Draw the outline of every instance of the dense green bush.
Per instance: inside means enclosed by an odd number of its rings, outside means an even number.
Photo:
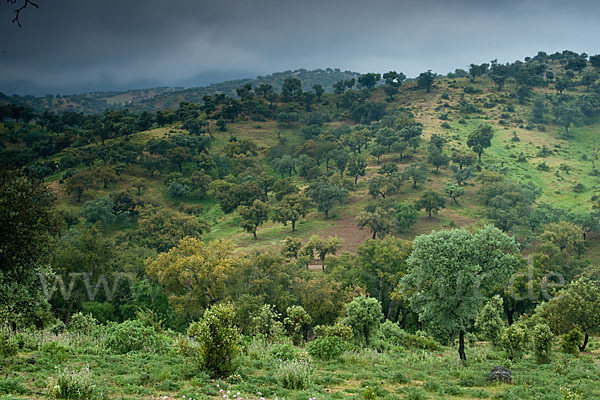
[[[99,397],[95,395],[96,384],[94,384],[90,370],[86,367],[78,371],[70,368],[59,368],[57,376],[51,379],[48,385],[48,392],[51,397],[65,399],[90,400]]]
[[[525,330],[520,324],[516,323],[503,330],[502,334],[500,336],[500,343],[501,347],[505,350],[509,359],[514,360],[518,360],[522,357],[526,347],[526,340],[527,338]]]
[[[364,296],[358,296],[346,305],[346,316],[343,321],[352,328],[354,338],[357,343],[369,346],[371,343],[371,338],[376,332],[383,315],[381,309],[381,305],[377,299]]]
[[[272,346],[270,353],[271,357],[277,360],[281,360],[281,361],[285,360],[287,361],[295,359],[298,350],[293,344],[289,343],[279,343]]]
[[[561,343],[561,350],[565,353],[569,354],[578,355],[579,353],[579,347],[583,343],[584,337],[582,333],[579,329],[575,328],[566,334],[562,336]]]
[[[352,328],[344,323],[340,322],[336,322],[335,324],[331,325],[319,325],[314,328],[315,335],[319,337],[324,336],[336,336],[346,341],[350,340],[353,334],[352,332]]]
[[[16,355],[19,347],[16,338],[6,329],[0,329],[0,357],[7,358]]]
[[[286,312],[287,316],[284,320],[285,325],[287,326],[291,337],[294,344],[298,345],[303,343],[305,338],[305,333],[307,329],[312,322],[312,318],[305,310],[302,306],[294,305],[295,306],[288,307]]]
[[[200,362],[202,366],[218,376],[226,376],[235,370],[235,366],[234,362],[239,350],[240,336],[238,329],[234,323],[236,315],[232,304],[217,304],[207,309],[201,321],[190,324],[187,332],[188,336],[194,336],[202,356],[194,358]]]
[[[275,372],[276,378],[280,385],[287,389],[294,390],[301,390],[305,389],[309,386],[313,370],[312,366],[309,362],[292,360],[293,361],[284,361],[278,366]]]
[[[146,325],[141,321],[137,320],[128,320],[122,323],[110,325],[107,329],[106,342],[106,347],[110,350],[118,354],[125,354],[134,351],[140,351],[161,352],[168,344],[169,339],[163,335],[159,335],[153,328]]]
[[[99,323],[104,323],[115,320],[115,308],[113,304],[108,302],[98,303],[100,302],[84,302],[82,305],[83,313],[88,314],[95,318]]]
[[[47,330],[53,334],[57,335],[64,332],[67,328],[65,323],[61,320],[59,319],[53,324]]]
[[[506,325],[502,317],[503,313],[503,301],[500,296],[496,295],[489,300],[481,310],[476,317],[475,326],[481,338],[489,341],[496,347],[499,343],[501,333],[506,326]]]
[[[416,348],[424,350],[434,351],[439,349],[441,345],[433,338],[423,331],[418,331],[414,334],[407,334],[404,339],[403,346],[410,348]]]
[[[250,323],[251,324],[250,333],[263,335],[268,338],[277,338],[284,335],[284,330],[282,322],[280,320],[281,314],[276,312],[274,305],[264,304],[252,317]]]
[[[348,347],[347,342],[337,336],[322,336],[308,343],[307,348],[308,353],[313,357],[325,360],[330,360],[339,357]]]
[[[379,328],[379,336],[380,340],[386,343],[391,344],[397,346],[404,345],[406,337],[408,333],[401,329],[399,325],[389,320],[387,320],[381,324]]]
[[[68,329],[70,332],[87,335],[91,334],[96,330],[98,326],[98,322],[93,316],[79,312],[72,315],[68,323]]]
[[[545,324],[537,324],[533,329],[532,335],[536,360],[538,364],[550,363],[553,335],[549,327]]]

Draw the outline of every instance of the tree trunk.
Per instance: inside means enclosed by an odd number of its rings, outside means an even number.
[[[357,174],[355,177],[354,185],[355,184],[356,185],[357,184],[358,176]]]
[[[392,319],[393,307],[394,309],[395,304],[395,300],[390,300],[390,302],[388,306],[388,310],[386,315],[386,319],[388,320]]]
[[[452,330],[451,337],[451,344],[453,348],[455,345],[455,330]]]
[[[291,223],[292,227],[292,231],[295,231],[295,225],[296,221],[294,220],[292,220]]]
[[[583,345],[579,347],[580,352],[584,352],[589,340],[589,336],[586,332],[584,339]]]
[[[465,346],[465,334],[463,330],[460,330],[459,335],[459,350],[458,348],[459,356],[461,361],[466,361]]]
[[[375,240],[376,238],[376,232],[374,229],[372,235],[372,240]]]
[[[253,233],[254,240],[258,239],[257,238],[256,231],[255,229],[252,233]]]
[[[508,309],[506,309],[506,311],[507,321],[509,326],[513,324],[514,320],[513,318],[514,312],[514,310]]]

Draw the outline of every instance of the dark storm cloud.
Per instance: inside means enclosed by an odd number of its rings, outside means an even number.
[[[13,10],[3,3],[0,12],[0,92],[71,91],[114,88],[207,83],[216,80],[267,73],[288,69],[337,67],[361,72],[399,70],[412,77],[427,68],[443,74],[473,62],[486,62],[494,58],[504,62],[535,54],[538,50],[555,51],[566,49],[594,54],[599,52],[597,39],[600,29],[597,18],[600,7],[595,1],[443,0],[403,1],[307,0],[303,1],[267,0],[242,1],[236,0],[205,1],[39,0],[40,8],[24,10],[22,30],[10,22]]]

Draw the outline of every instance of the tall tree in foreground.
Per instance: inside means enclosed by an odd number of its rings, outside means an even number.
[[[447,230],[419,236],[413,242],[413,252],[407,261],[410,272],[402,281],[406,293],[410,294],[411,308],[418,313],[420,321],[440,332],[444,332],[449,336],[455,332],[459,332],[459,355],[461,360],[466,360],[465,347],[465,334],[472,330],[475,318],[490,296],[504,286],[518,267],[520,261],[518,247],[514,240],[493,226],[486,226],[473,234],[463,229]]]
[[[52,208],[54,198],[41,181],[36,180],[23,176],[16,172],[4,170],[0,172],[0,237],[0,320],[9,324],[14,328],[20,326],[41,325],[49,311],[48,303],[43,295],[38,274],[46,272],[42,266],[47,255],[52,235],[57,229],[55,216]]]
[[[234,247],[230,242],[220,241],[214,241],[206,244],[195,238],[187,237],[180,241],[178,245],[167,252],[159,254],[155,260],[150,260],[145,267],[149,276],[156,279],[169,295],[169,301],[179,311],[194,319],[202,316],[205,308],[226,298],[228,279],[234,276],[243,263],[243,259],[234,253]]]

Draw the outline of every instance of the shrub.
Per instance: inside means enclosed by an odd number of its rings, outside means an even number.
[[[15,337],[6,329],[0,329],[0,357],[5,358],[11,357],[17,354],[19,346],[17,341]]]
[[[496,295],[489,300],[477,315],[475,323],[475,327],[478,331],[481,337],[491,342],[494,346],[498,346],[501,333],[506,325],[502,317],[503,311],[503,301],[500,296]]]
[[[217,376],[227,376],[235,369],[234,360],[238,353],[240,339],[240,335],[237,328],[234,323],[236,317],[233,305],[229,304],[217,304],[207,309],[201,321],[191,324],[187,330],[187,334],[195,337],[202,355],[201,364],[207,369]]]
[[[156,351],[159,347],[161,340],[154,329],[145,325],[144,323],[138,320],[128,320],[120,324],[114,324],[107,329],[106,344],[108,349],[118,354],[126,354],[133,351]]]
[[[477,94],[482,93],[482,91],[481,89],[477,89],[470,85],[469,85],[464,88],[464,93],[471,94]]]
[[[0,395],[9,394],[19,394],[21,395],[30,393],[29,389],[24,386],[19,379],[15,378],[5,377],[0,377]],[[12,397],[3,397],[1,398],[5,399],[14,398]]]
[[[287,361],[296,359],[297,349],[293,344],[289,343],[282,343],[273,345],[270,352],[271,357],[277,360],[285,360]]]
[[[578,355],[579,353],[579,347],[582,344],[584,337],[582,333],[579,329],[575,328],[568,333],[562,336],[561,345],[561,350],[565,353],[569,354]]]
[[[362,398],[365,400],[376,400],[377,398],[377,392],[373,387],[367,386],[366,386],[364,391],[362,393]]]
[[[407,334],[404,339],[404,346],[406,347],[432,351],[439,349],[440,345],[436,340],[429,336],[423,331],[418,331],[414,334]]]
[[[347,341],[352,338],[352,328],[346,324],[341,322],[337,322],[333,325],[319,325],[314,328],[314,331],[317,337],[328,336],[335,336]]]
[[[346,316],[343,322],[352,327],[354,339],[359,343],[369,346],[373,335],[376,331],[383,316],[381,310],[381,305],[377,299],[364,296],[358,296],[346,305]]]
[[[88,400],[94,398],[95,386],[89,368],[84,368],[78,371],[67,368],[59,368],[57,378],[52,379],[48,385],[48,392],[50,396],[55,398]]]
[[[100,323],[104,323],[115,320],[115,308],[113,304],[108,302],[98,303],[100,302],[84,302],[82,305],[83,312],[90,315],[96,319]]]
[[[312,322],[312,318],[305,310],[302,306],[295,305],[287,308],[287,316],[284,320],[285,325],[288,327],[293,343],[297,345],[303,343],[305,336],[305,332],[306,330]]]
[[[445,129],[451,129],[451,125],[447,122],[443,122],[440,126]]]
[[[61,362],[67,360],[69,356],[69,347],[68,347],[60,342],[56,341],[51,341],[53,342],[48,342],[42,345],[41,348],[42,351],[47,354],[51,357],[52,361],[56,361]]]
[[[284,332],[283,325],[279,320],[281,318],[281,314],[276,312],[274,305],[265,304],[251,317],[251,326],[250,331],[254,334],[260,334],[265,336],[268,338],[276,338],[282,336]]]
[[[545,324],[537,324],[533,329],[533,337],[534,349],[537,363],[541,364],[550,363],[550,358],[553,337],[552,333],[549,327]]]
[[[548,166],[544,161],[537,165],[536,169],[540,170],[541,171],[546,172],[550,171],[550,166]]]
[[[585,191],[585,186],[581,183],[579,183],[574,186],[573,191],[576,193],[581,193]]]
[[[517,360],[522,358],[525,349],[526,343],[526,333],[525,329],[521,327],[518,323],[516,323],[505,329],[504,329],[500,337],[500,343],[502,347],[506,352],[509,359],[513,360]]]
[[[187,196],[190,190],[189,186],[180,182],[175,181],[175,182],[170,183],[167,189],[167,192],[170,197],[177,198],[183,198]]]
[[[387,320],[381,324],[379,328],[379,334],[380,338],[386,342],[397,346],[404,345],[406,338],[408,334],[403,330],[402,330],[398,324],[393,322],[389,320]]]
[[[52,333],[52,334],[57,335],[64,332],[67,328],[65,324],[62,320],[58,320],[47,329]]]
[[[68,324],[68,330],[72,332],[86,335],[90,335],[95,331],[98,326],[98,322],[93,316],[79,312],[80,313],[73,314]]]
[[[294,360],[292,361],[286,361],[281,363],[277,368],[275,372],[275,376],[280,385],[287,389],[294,390],[302,390],[307,388],[310,383],[310,379],[312,374],[312,365],[305,361],[298,361]]]
[[[347,348],[347,344],[344,340],[337,336],[322,336],[308,343],[307,348],[308,353],[313,357],[325,360],[330,360],[339,357]]]

